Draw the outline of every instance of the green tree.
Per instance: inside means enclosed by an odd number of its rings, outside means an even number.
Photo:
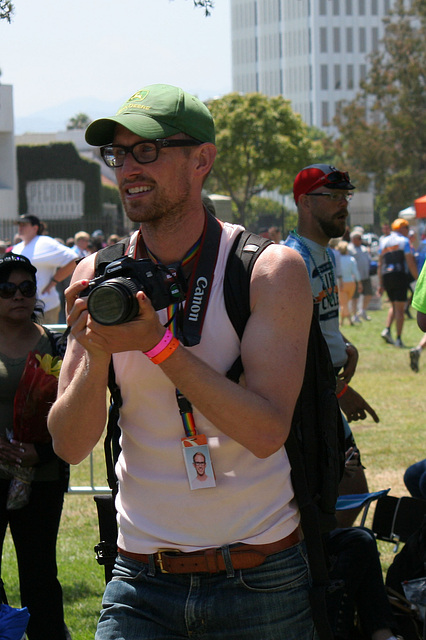
[[[193,0],[194,2],[194,6],[196,7],[200,7],[204,8],[206,16],[210,15],[211,11],[212,8],[213,10],[214,5],[214,1],[212,0]]]
[[[5,19],[10,23],[14,8],[12,2],[9,0],[0,0],[0,19]]]
[[[280,96],[270,97],[257,93],[242,95],[238,93],[231,93],[219,99],[211,101],[208,106],[215,120],[218,155],[212,171],[209,186],[231,197],[237,209],[236,222],[246,224],[250,219],[250,205],[253,197],[264,191],[279,190],[283,193],[290,191],[294,177],[299,169],[312,161],[318,144],[308,139],[308,129],[303,123],[300,117],[292,111],[289,101]]]
[[[86,129],[91,122],[91,118],[87,114],[83,113],[77,113],[74,117],[70,118],[67,124],[67,130]]]
[[[426,128],[424,122],[426,98],[426,10],[424,0],[413,0],[411,7],[403,0],[396,0],[392,13],[385,20],[385,34],[379,50],[370,56],[371,69],[356,99],[343,108],[336,121],[341,136],[336,145],[336,150],[344,160],[345,166],[350,168],[359,187],[373,187],[376,197],[376,208],[383,218],[393,219],[398,212],[412,203],[414,199],[426,193]]]

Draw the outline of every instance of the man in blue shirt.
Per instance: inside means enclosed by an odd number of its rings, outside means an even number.
[[[368,412],[377,423],[380,419],[370,405],[349,384],[355,372],[358,359],[358,352],[355,346],[348,342],[341,332],[339,326],[339,300],[333,253],[328,247],[329,239],[344,235],[348,213],[347,204],[351,197],[351,192],[354,188],[347,173],[338,171],[335,167],[323,164],[316,164],[305,168],[296,176],[293,187],[294,196],[298,211],[298,228],[289,234],[285,244],[299,252],[304,259],[309,275],[314,301],[318,307],[320,328],[328,345],[337,377],[337,387],[336,391],[340,406],[347,418],[348,422],[365,419]],[[369,491],[363,469],[360,464],[353,475],[345,475],[342,481],[341,493],[361,493]],[[355,443],[348,423],[344,420],[348,451],[354,447]],[[351,526],[355,513],[345,514],[349,517],[343,522],[342,513],[339,514],[342,526]]]

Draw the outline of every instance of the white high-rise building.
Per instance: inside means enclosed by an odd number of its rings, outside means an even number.
[[[233,90],[245,93],[258,91],[270,96],[281,95],[290,100],[294,111],[300,113],[306,123],[332,132],[332,120],[341,101],[350,101],[355,97],[361,80],[366,76],[368,68],[368,54],[377,49],[384,34],[383,18],[388,14],[393,4],[393,0],[231,0],[232,58]]]

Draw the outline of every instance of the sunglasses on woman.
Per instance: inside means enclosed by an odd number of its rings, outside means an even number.
[[[34,296],[36,292],[36,285],[33,281],[25,280],[18,285],[12,282],[6,282],[0,283],[0,297],[4,299],[9,299],[13,297],[19,289],[19,290],[24,297],[30,298]]]

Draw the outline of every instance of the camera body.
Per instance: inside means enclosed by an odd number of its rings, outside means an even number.
[[[107,265],[103,274],[90,281],[88,287],[80,293],[80,297],[88,297],[87,304],[88,310],[93,319],[97,322],[104,325],[115,325],[130,321],[139,314],[139,307],[136,297],[137,291],[143,291],[149,298],[155,310],[160,310],[172,304],[183,301],[185,297],[175,275],[163,265],[158,265],[147,259],[135,260],[125,255]]]

